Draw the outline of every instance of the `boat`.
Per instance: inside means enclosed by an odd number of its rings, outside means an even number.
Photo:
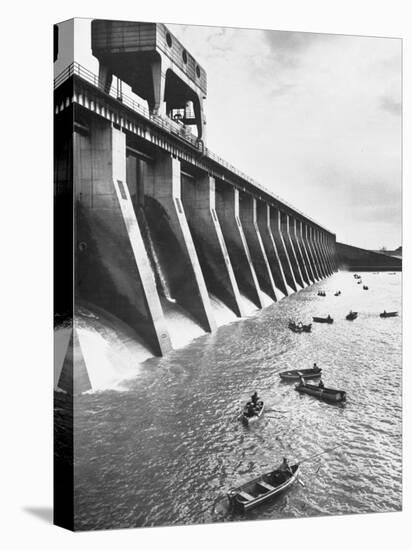
[[[363,289],[366,290],[368,290],[369,289],[367,285],[363,285]]]
[[[321,376],[322,368],[307,368],[309,369],[292,370],[279,373],[279,376],[284,380],[299,380],[300,378],[309,379],[317,378]]]
[[[380,313],[380,316],[381,318],[394,317],[398,316],[398,312],[396,311],[388,312],[384,311],[383,313]]]
[[[336,291],[338,292],[335,292],[334,296],[340,296],[341,295],[341,291]]]
[[[349,314],[346,315],[346,319],[349,320],[353,320],[357,318],[358,316],[358,312],[354,312],[350,311]]]
[[[362,280],[358,280],[357,284],[362,284]]]
[[[325,291],[318,291],[318,296],[320,296],[325,297],[326,295]]]
[[[248,408],[251,403],[251,401],[247,402],[243,409],[240,417],[242,421],[245,425],[249,425],[256,422],[262,416],[264,409],[264,404],[263,400],[259,400],[257,403],[256,407],[254,407],[255,414],[251,416],[250,416],[248,412]]]
[[[292,331],[297,333],[306,332],[310,332],[311,330],[311,324],[305,325],[300,322],[298,323],[293,322],[295,321],[290,321],[288,326]]]
[[[346,402],[346,393],[345,391],[322,387],[312,384],[304,384],[301,382],[295,386],[295,390],[301,393],[305,393],[316,397],[325,401],[334,402]]]
[[[361,276],[360,275],[355,273],[354,276],[355,279],[361,279]]]
[[[290,488],[298,478],[299,467],[299,463],[289,466],[287,470],[280,467],[274,470],[259,476],[259,477],[236,488],[231,488],[227,494],[229,501],[234,509],[244,512],[254,508],[263,503],[268,501],[277,495]]]
[[[330,317],[330,315],[326,316],[328,317],[313,317],[313,321],[319,323],[327,323],[332,324],[333,322],[333,318]]]

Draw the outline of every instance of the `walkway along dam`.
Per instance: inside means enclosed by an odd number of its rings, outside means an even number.
[[[207,90],[206,71],[163,24],[135,23],[94,20],[91,25],[91,49],[99,64],[99,74],[94,74],[74,60],[55,76],[55,307],[57,323],[56,356],[56,386],[62,390],[75,393],[98,387],[96,371],[102,369],[107,375],[123,361],[136,364],[136,358],[163,355],[187,343],[191,337],[213,332],[220,325],[251,314],[330,275],[338,269],[335,235],[218,157],[207,148],[205,104]],[[61,55],[63,22],[55,28],[55,60]],[[132,89],[131,94],[122,93],[125,85]],[[146,106],[136,100],[134,94],[146,101]]]

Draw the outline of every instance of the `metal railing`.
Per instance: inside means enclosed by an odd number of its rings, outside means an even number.
[[[103,83],[99,80],[98,76],[78,63],[74,61],[54,79],[54,90],[71,77],[75,75],[86,81],[137,113],[149,120],[157,126],[183,139],[199,150],[203,150],[203,154],[207,157],[255,187],[257,189],[281,203],[311,222],[320,227],[323,227],[308,216],[264,186],[217,155],[207,148],[203,146],[202,142],[192,133],[186,128],[168,118],[151,113],[148,109],[126,94],[122,93],[118,96],[118,87],[112,84],[108,92]]]

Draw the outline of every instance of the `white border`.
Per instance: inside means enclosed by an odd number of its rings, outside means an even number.
[[[159,0],[155,2],[91,0],[73,0],[67,3],[12,2],[3,16],[1,39],[2,63],[2,165],[6,164],[6,172],[2,171],[2,194],[0,219],[2,240],[1,270],[3,297],[1,305],[2,338],[1,369],[1,415],[4,425],[2,440],[1,537],[4,548],[26,548],[30,546],[62,550],[66,548],[135,548],[139,544],[154,548],[231,548],[235,545],[245,548],[279,547],[302,548],[406,548],[407,514],[410,510],[409,471],[405,455],[404,464],[404,513],[294,520],[284,520],[176,528],[160,528],[73,534],[57,528],[26,509],[50,509],[52,497],[52,326],[52,132],[52,23],[74,16],[263,28],[404,37],[404,80],[406,89],[411,91],[406,62],[412,29],[406,1],[350,0],[340,2],[313,0],[275,3],[261,0],[246,3],[214,1]],[[404,359],[404,431],[406,456],[410,459],[410,407],[408,403],[411,365]],[[410,202],[408,179],[410,158],[405,158],[404,181],[404,213]],[[404,215],[404,238],[411,225]],[[410,358],[408,338],[405,338],[405,358]],[[407,129],[408,103],[404,109],[405,133]],[[404,284],[404,307],[410,292]],[[409,328],[409,314],[406,308],[403,315]],[[404,261],[404,274],[410,261],[407,255]],[[404,136],[404,152],[408,151],[408,140]]]

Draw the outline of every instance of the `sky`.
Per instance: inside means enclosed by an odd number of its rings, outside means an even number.
[[[335,234],[338,241],[370,249],[394,249],[401,245],[401,39],[338,35],[167,24],[170,29],[207,72],[208,88],[206,107],[208,148]],[[97,75],[99,63],[91,54],[91,19],[76,19],[74,54],[76,61]],[[54,66],[57,75],[67,64],[67,59],[58,59]],[[61,38],[74,36],[69,26],[61,31]]]
[[[207,129],[207,144],[210,149],[337,235],[338,241],[370,249],[397,248],[401,243],[401,44],[399,39],[195,26],[167,25],[208,73],[208,91],[206,105]]]

